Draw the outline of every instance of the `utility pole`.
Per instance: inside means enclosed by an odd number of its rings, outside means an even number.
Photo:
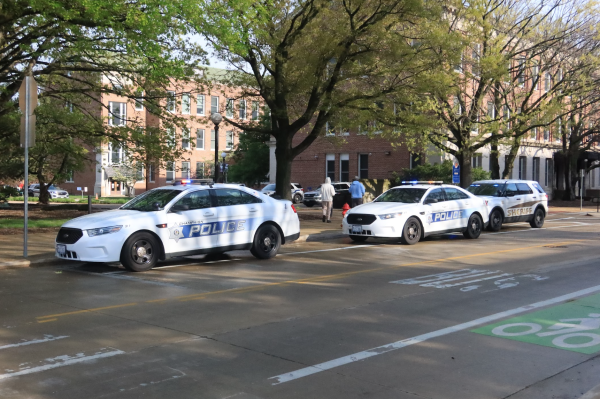
[[[21,146],[24,147],[24,234],[23,257],[27,257],[28,231],[28,193],[29,181],[28,177],[29,171],[28,159],[29,155],[29,147],[35,146],[35,124],[36,118],[33,112],[37,106],[38,95],[37,94],[37,84],[32,75],[27,75],[19,88],[19,105],[20,109],[23,114],[21,118]]]

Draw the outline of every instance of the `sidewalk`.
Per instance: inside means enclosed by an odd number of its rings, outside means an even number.
[[[39,233],[29,234],[28,247],[28,259],[22,258],[23,248],[23,234],[7,235],[0,235],[0,270],[19,267],[31,267],[40,266],[59,261],[54,255],[54,241],[57,233]],[[309,208],[300,210],[301,224],[300,238],[294,243],[322,241],[344,237],[340,228],[342,219],[341,210],[335,208],[332,223],[323,223],[321,219],[321,208]],[[581,212],[578,207],[549,207],[550,214],[564,213],[577,213],[583,216],[587,214],[593,217],[600,217],[600,213],[596,213],[596,207],[586,206]]]
[[[55,244],[56,232],[51,233],[30,233],[28,236],[28,257],[23,259],[23,234],[5,235],[0,235],[0,270],[13,268],[43,266],[62,261],[55,257]],[[335,210],[332,223],[324,223],[320,220],[301,220],[301,236],[296,242],[318,241],[343,237],[340,226],[342,218],[340,210]],[[302,214],[307,214],[314,215],[315,218],[321,215],[319,208],[317,213],[313,210],[307,211],[303,211]]]

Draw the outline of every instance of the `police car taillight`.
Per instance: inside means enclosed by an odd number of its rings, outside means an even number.
[[[295,213],[297,213],[297,211],[294,205],[292,203],[291,208],[294,212]]]

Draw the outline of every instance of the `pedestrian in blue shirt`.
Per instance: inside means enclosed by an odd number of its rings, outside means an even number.
[[[354,180],[350,186],[349,191],[351,195],[351,207],[353,208],[356,206],[363,204],[363,197],[365,193],[365,188],[363,184],[359,181],[359,177],[355,176]]]

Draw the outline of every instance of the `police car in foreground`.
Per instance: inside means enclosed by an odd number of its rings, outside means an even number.
[[[525,222],[529,222],[531,227],[536,228],[541,228],[548,212],[548,196],[537,181],[517,180],[487,180],[483,181],[475,181],[468,189],[468,191],[484,199],[488,209],[489,219],[488,229],[492,231],[499,231],[504,223]]]
[[[401,182],[408,185],[395,187],[383,193],[371,203],[360,205],[347,212],[342,223],[343,232],[355,241],[363,241],[370,237],[400,238],[403,243],[411,245],[417,243],[420,239],[429,235],[451,232],[462,232],[466,238],[477,239],[488,222],[488,212],[484,201],[463,189],[452,185],[443,185],[439,182]]]
[[[157,188],[142,194],[116,210],[83,216],[65,223],[60,229],[56,239],[56,256],[63,259],[97,262],[112,262],[119,261],[130,271],[145,271],[155,266],[158,261],[171,257],[249,249],[255,257],[265,259],[274,257],[282,244],[299,238],[299,218],[291,201],[275,200],[254,190],[236,185],[219,184],[208,186],[181,185]]]

